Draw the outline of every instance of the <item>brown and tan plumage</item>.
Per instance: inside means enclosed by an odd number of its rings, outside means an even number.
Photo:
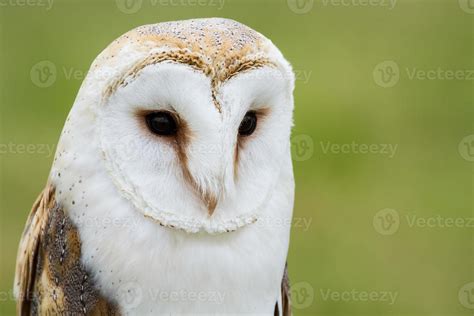
[[[17,261],[15,280],[15,285],[17,300],[17,315],[118,315],[118,311],[113,303],[108,301],[100,295],[89,275],[80,262],[81,254],[81,242],[76,229],[61,206],[55,202],[53,186],[47,186],[34,204],[30,214],[20,243]]]
[[[288,276],[287,266],[286,264],[285,268],[281,286],[281,293],[282,297],[281,308],[281,313],[277,306],[276,305],[274,316],[282,315],[284,316],[288,316],[292,315],[291,310],[291,305],[290,286],[290,282]]]

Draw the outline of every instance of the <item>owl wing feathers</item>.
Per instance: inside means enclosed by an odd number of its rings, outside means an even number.
[[[76,228],[63,210],[61,206],[56,203],[54,196],[54,188],[48,185],[34,204],[21,239],[17,259],[14,288],[17,301],[17,315],[26,315],[119,315],[118,310],[115,305],[100,295],[88,273],[81,263],[81,245],[79,235]]]
[[[283,278],[281,284],[281,311],[279,310],[279,306],[278,301],[275,307],[275,309],[274,316],[290,316],[292,315],[291,311],[290,288],[289,277],[288,279],[287,263],[285,266]]]
[[[39,196],[35,202],[30,213],[20,241],[17,257],[15,277],[14,290],[17,301],[17,313],[20,315],[27,315],[31,313],[31,299],[34,289],[35,273],[38,263],[39,248],[49,210],[51,206],[53,191],[51,187],[47,187]]]
[[[284,275],[282,281],[282,299],[283,313],[281,313],[285,316],[290,316],[292,315],[291,310],[291,302],[290,289],[290,285],[287,268],[287,265],[285,265]]]

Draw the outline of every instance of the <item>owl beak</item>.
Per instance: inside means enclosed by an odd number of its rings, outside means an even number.
[[[215,192],[211,191],[201,191],[199,195],[207,210],[209,216],[213,215],[218,203],[218,198]]]
[[[185,181],[193,188],[197,198],[200,200],[203,210],[207,213],[209,217],[213,216],[221,199],[226,191],[226,174],[230,173],[225,170],[226,165],[222,154],[223,150],[207,144],[212,150],[207,150],[195,149],[191,149],[185,154],[183,149],[180,159]],[[221,142],[215,141],[214,143],[219,144]]]
[[[186,178],[195,190],[197,194],[200,198],[204,205],[207,210],[209,216],[213,215],[218,203],[218,195],[215,191],[203,189],[201,188],[190,174],[189,172],[186,172],[187,176]]]
[[[207,207],[209,216],[212,216],[216,208],[217,204],[217,198],[213,195],[207,195],[209,196],[205,196],[204,199],[205,202]]]

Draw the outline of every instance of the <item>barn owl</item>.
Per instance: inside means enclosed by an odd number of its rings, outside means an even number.
[[[19,314],[155,315],[208,314],[291,315],[289,288],[286,265],[294,196],[294,182],[289,139],[292,125],[294,75],[290,65],[270,40],[246,26],[228,19],[212,18],[162,23],[142,26],[128,32],[110,44],[94,61],[83,83],[63,129],[46,187],[34,204],[19,245],[14,288]]]

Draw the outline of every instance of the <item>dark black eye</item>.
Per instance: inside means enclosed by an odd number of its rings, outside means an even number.
[[[255,130],[257,125],[257,116],[255,112],[254,111],[250,111],[248,112],[247,112],[242,121],[239,128],[239,135],[244,136],[248,136],[252,134]]]
[[[146,122],[148,127],[152,133],[159,135],[166,136],[175,135],[177,131],[177,125],[175,120],[172,115],[168,112],[154,112],[146,115]]]

